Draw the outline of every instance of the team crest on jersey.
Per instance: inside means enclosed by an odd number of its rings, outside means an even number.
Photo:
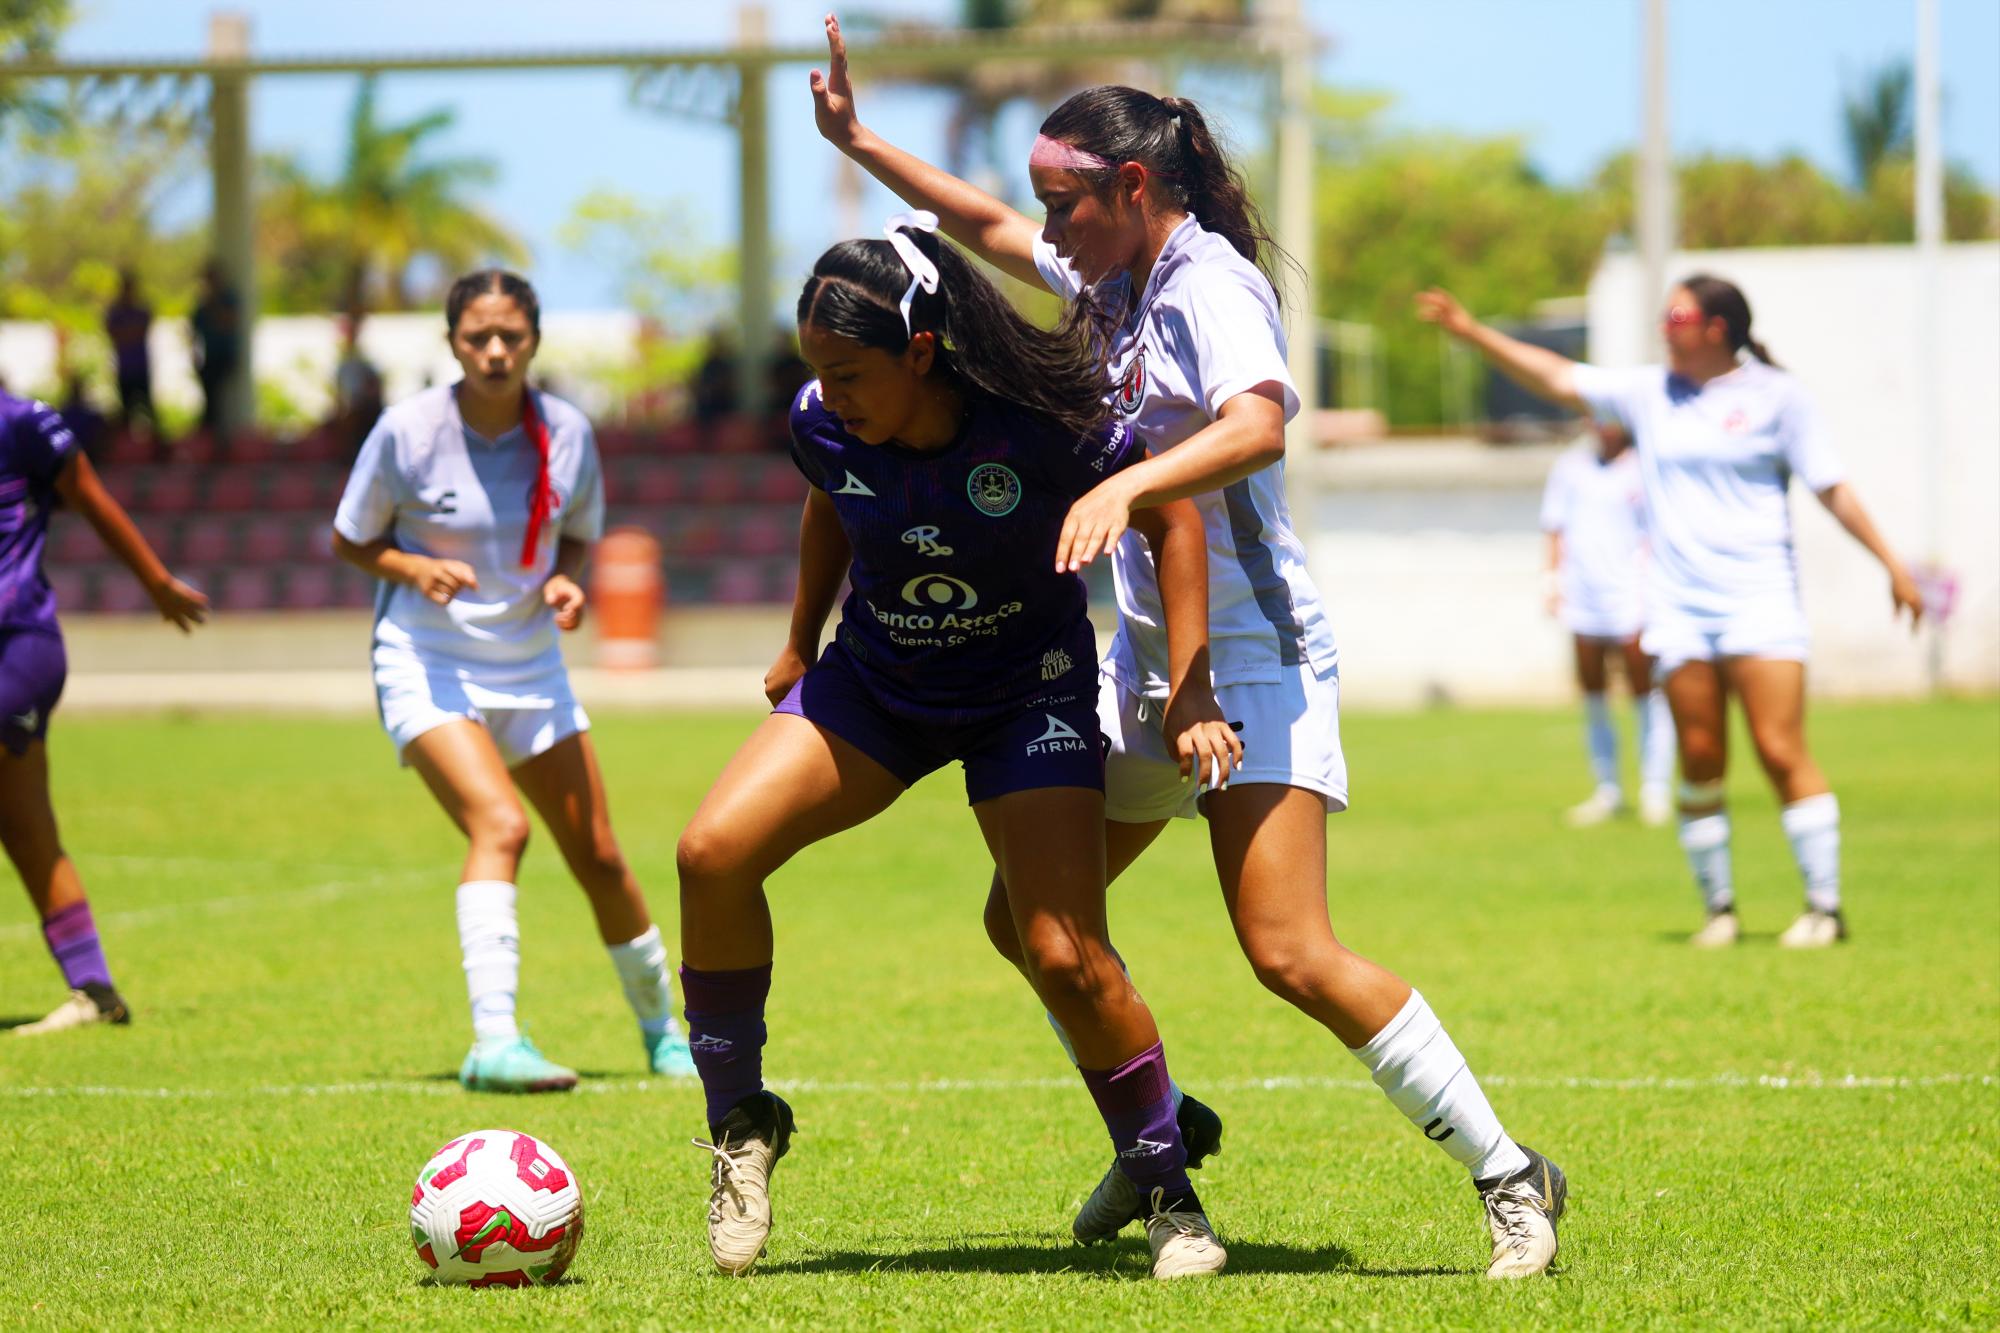
[[[1135,415],[1143,402],[1146,384],[1145,369],[1145,350],[1142,346],[1135,353],[1119,383],[1113,398],[1113,405],[1120,414],[1127,417]]]
[[[967,490],[968,497],[977,509],[988,516],[1001,517],[1011,512],[1018,504],[1022,494],[1022,487],[1018,476],[1009,468],[1001,464],[986,463],[973,470],[968,479]]]

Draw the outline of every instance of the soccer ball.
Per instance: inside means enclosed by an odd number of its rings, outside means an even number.
[[[412,1242],[419,1257],[434,1270],[437,1282],[477,1287],[546,1285],[559,1279],[574,1258],[583,1230],[581,1193],[573,1171],[552,1148],[528,1134],[505,1130],[478,1130],[455,1137],[435,1153],[419,1173],[411,1199]]]

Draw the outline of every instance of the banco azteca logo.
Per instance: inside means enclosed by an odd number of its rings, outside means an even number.
[[[901,589],[902,600],[910,605],[927,608],[943,608],[956,611],[972,610],[978,603],[978,596],[975,589],[962,580],[942,573],[925,573],[908,580]]]
[[[970,474],[967,484],[968,497],[977,509],[988,516],[999,517],[1010,513],[1018,504],[1022,494],[1022,487],[1018,476],[1009,468],[1000,464],[989,463],[981,465]]]

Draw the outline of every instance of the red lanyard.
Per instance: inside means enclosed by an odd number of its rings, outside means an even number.
[[[536,561],[543,525],[555,506],[549,479],[550,436],[535,406],[533,392],[523,386],[522,427],[538,454],[537,470],[528,496],[528,518],[520,560],[522,568],[532,568]]]

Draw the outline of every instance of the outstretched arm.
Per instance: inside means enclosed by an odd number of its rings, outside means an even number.
[[[1589,410],[1576,391],[1573,361],[1557,352],[1518,340],[1476,321],[1448,292],[1434,288],[1416,296],[1417,315],[1479,350],[1486,360],[1510,379],[1537,396],[1585,415]]]
[[[824,21],[829,48],[829,71],[814,70],[809,75],[819,133],[904,201],[937,214],[944,233],[994,266],[1027,284],[1046,287],[1033,262],[1033,243],[1040,229],[1035,222],[995,197],[885,141],[862,125],[857,116],[844,41],[837,19],[829,13]]]
[[[89,459],[79,451],[56,476],[54,486],[68,506],[85,516],[104,543],[140,581],[162,616],[185,632],[205,620],[209,603],[205,595],[178,580],[169,572],[118,502],[106,491]]]
[[[1858,495],[1849,484],[1841,481],[1818,493],[1819,500],[1851,536],[1866,548],[1880,561],[1890,577],[1893,614],[1909,611],[1913,632],[1920,622],[1925,609],[1923,595],[1916,582],[1900,559],[1879,534]]]

